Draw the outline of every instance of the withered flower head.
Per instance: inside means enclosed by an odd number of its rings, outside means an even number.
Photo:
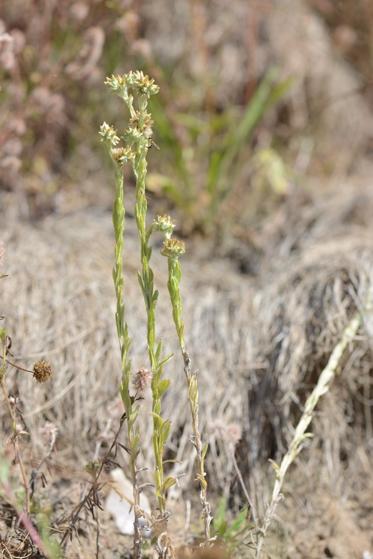
[[[145,390],[150,384],[152,377],[152,372],[149,370],[144,368],[140,368],[137,372],[135,376],[133,384],[135,389],[137,393],[142,394]]]
[[[131,148],[129,147],[121,147],[117,148],[114,148],[111,150],[111,154],[114,160],[120,165],[124,165],[130,161],[134,159],[135,155]]]
[[[49,380],[49,379],[52,375],[52,368],[50,364],[45,360],[43,359],[36,362],[33,367],[33,375],[37,382],[43,383]]]
[[[185,246],[184,242],[178,239],[172,238],[166,238],[163,244],[161,254],[169,258],[177,258],[181,256],[185,253]]]

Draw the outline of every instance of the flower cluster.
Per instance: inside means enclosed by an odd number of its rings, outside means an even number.
[[[184,242],[178,239],[172,238],[166,238],[163,243],[162,252],[161,250],[162,254],[168,258],[178,258],[185,253],[185,246]]]
[[[149,370],[145,368],[140,368],[137,372],[134,379],[133,383],[136,393],[140,394],[141,395],[144,393],[146,388],[150,385],[152,378],[152,372]]]
[[[175,225],[172,221],[171,217],[168,215],[159,215],[154,219],[153,224],[153,230],[161,232],[165,234],[165,237],[169,239],[171,236],[175,227]]]
[[[99,133],[100,136],[102,141],[106,143],[112,148],[118,145],[120,141],[120,139],[114,127],[109,125],[105,122],[104,121],[100,128]]]
[[[139,131],[147,138],[151,138],[152,132],[153,121],[150,114],[145,109],[134,113],[130,120],[129,125],[130,130],[134,128]]]
[[[109,86],[112,90],[116,92],[125,99],[128,99],[131,90],[141,95],[145,95],[148,99],[159,92],[159,88],[155,83],[155,81],[141,71],[132,71],[124,75],[113,75],[105,80],[105,84]]]
[[[125,132],[124,136],[126,140],[129,144],[133,144],[135,145],[139,143],[144,137],[143,133],[142,132],[139,128],[132,126],[133,127],[129,126]]]
[[[104,122],[101,126],[99,133],[103,142],[107,145],[110,154],[113,160],[120,166],[134,161],[136,148],[141,146],[146,150],[150,147],[151,143],[153,121],[150,114],[147,110],[147,106],[150,96],[158,93],[159,89],[154,80],[145,75],[140,70],[123,75],[116,75],[106,78],[105,83],[123,99],[127,106],[130,114],[129,125],[122,135],[125,146],[118,146],[121,140],[115,128]]]
[[[52,375],[52,368],[50,364],[50,363],[43,359],[34,364],[33,369],[33,375],[36,381],[40,382],[38,383],[43,383],[49,380],[49,379]]]
[[[113,148],[111,151],[112,158],[120,165],[122,166],[126,164],[130,161],[133,161],[135,154],[131,148],[132,147],[119,147],[117,148]]]

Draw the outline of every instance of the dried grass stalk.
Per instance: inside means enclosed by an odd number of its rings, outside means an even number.
[[[316,385],[312,391],[306,402],[303,413],[297,426],[288,450],[282,460],[280,465],[273,463],[276,473],[276,478],[271,499],[265,514],[262,526],[259,532],[256,553],[256,559],[260,558],[265,537],[276,512],[276,509],[281,498],[281,492],[285,479],[287,471],[298,455],[302,448],[304,440],[310,436],[310,434],[305,433],[313,418],[314,410],[321,397],[327,393],[338,371],[339,366],[348,346],[355,338],[361,325],[362,319],[361,312],[354,316],[345,329],[339,342],[335,347],[326,366],[322,372]]]

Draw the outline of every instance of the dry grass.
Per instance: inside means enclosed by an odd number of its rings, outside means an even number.
[[[368,189],[347,189],[331,209],[329,199],[337,200],[331,191],[321,204],[305,203],[292,219],[286,219],[286,234],[280,234],[282,225],[266,234],[267,249],[258,278],[249,280],[231,270],[227,260],[208,260],[198,243],[189,251],[196,256],[184,262],[184,286],[190,347],[200,371],[202,417],[210,445],[208,468],[215,492],[240,494],[241,488],[235,474],[234,452],[245,482],[260,514],[264,507],[271,473],[263,467],[267,458],[278,458],[283,454],[305,401],[352,314],[361,308],[372,283],[373,255],[369,217],[372,200]],[[23,450],[29,462],[46,453],[42,433],[47,421],[58,427],[57,451],[53,458],[54,498],[58,499],[60,474],[67,467],[76,483],[67,503],[77,502],[82,466],[93,457],[98,439],[105,446],[121,413],[116,391],[119,367],[112,319],[114,295],[110,280],[111,226],[109,214],[90,212],[59,219],[47,219],[36,228],[10,224],[6,227],[7,267],[10,277],[3,281],[8,330],[14,335],[14,353],[26,364],[44,356],[54,363],[55,377],[47,391],[19,373],[9,377],[11,392],[19,392],[20,402],[31,439]],[[358,519],[364,506],[361,476],[368,476],[372,435],[372,384],[371,319],[366,315],[363,329],[343,362],[339,377],[316,414],[312,430],[314,434],[300,469],[294,468],[289,481],[295,475],[291,501],[308,493],[306,479],[313,479],[315,486],[333,492],[335,499],[357,500],[353,517]],[[192,468],[185,389],[181,375],[175,382],[176,399],[167,397],[164,410],[172,419],[172,437],[167,451],[172,457],[179,442],[177,458],[185,462],[175,466],[173,474],[180,477],[180,487],[171,490],[171,501],[180,494],[195,499],[189,492]],[[130,219],[126,267],[129,277],[128,314],[134,334],[134,365],[142,366],[144,326],[132,295],[138,290],[135,272],[136,238]],[[170,315],[164,297],[160,297],[160,329],[164,340],[172,339],[170,324],[161,317]],[[311,535],[300,524],[308,515],[306,507],[299,518],[298,546]],[[162,272],[161,292],[166,290],[167,274],[161,259],[154,255],[154,266]],[[282,540],[285,547],[291,543],[279,533],[277,524],[269,542]],[[150,442],[150,424],[144,424],[144,437]],[[150,465],[150,454],[144,452],[144,465]],[[283,527],[287,526],[280,506],[279,513]],[[179,507],[176,514],[183,518],[186,511]],[[148,397],[141,405],[150,406]],[[242,431],[245,435],[237,448]]]
[[[351,465],[357,452],[365,454],[365,464],[369,463],[372,434],[373,358],[371,341],[372,335],[372,310],[366,308],[367,297],[372,294],[373,276],[372,225],[367,217],[371,211],[373,202],[369,187],[358,187],[352,182],[351,187],[329,191],[327,195],[298,208],[291,206],[292,213],[278,220],[278,228],[271,227],[271,233],[266,242],[267,253],[259,280],[262,287],[257,294],[254,307],[258,325],[253,342],[256,359],[261,366],[250,374],[252,383],[248,396],[248,423],[245,432],[246,443],[240,453],[244,458],[240,464],[242,471],[254,471],[257,463],[269,458],[279,460],[286,451],[303,410],[306,399],[315,385],[333,350],[339,342],[347,325],[356,312],[363,312],[363,326],[341,362],[335,383],[321,402],[311,427],[314,438],[308,444],[300,470],[305,486],[307,477],[313,480],[314,486],[332,487],[335,496],[351,496],[351,489],[365,467],[355,468]],[[247,480],[259,496],[258,508],[263,507],[263,498],[260,494],[263,473],[257,477],[251,474]]]
[[[59,427],[59,450],[82,463],[92,457],[96,437],[105,430],[110,419],[115,423],[121,414],[116,387],[118,383],[119,367],[113,323],[113,291],[110,278],[111,252],[110,215],[78,215],[55,222],[48,220],[37,229],[17,225],[14,229],[8,226],[5,241],[7,248],[7,269],[10,277],[4,284],[5,313],[9,332],[13,334],[16,358],[27,364],[44,355],[52,362],[55,370],[54,381],[50,387],[35,386],[31,379],[16,373],[10,389],[19,391],[22,398],[25,418],[32,434],[32,450],[42,452],[42,442],[39,433],[47,420]],[[245,299],[245,285],[233,274],[226,274],[222,283],[223,263],[217,262],[213,270],[207,262],[185,262],[185,280],[186,294],[198,293],[200,300],[197,306],[195,296],[186,296],[186,313],[190,335],[189,343],[199,369],[202,386],[201,416],[204,420],[209,434],[212,457],[226,453],[229,464],[230,443],[229,429],[241,423],[242,404],[238,382],[231,383],[232,377],[243,380],[241,373],[249,367],[251,351],[250,338],[247,334],[250,297],[238,307],[237,301]],[[128,302],[128,314],[134,335],[133,348],[133,363],[140,368],[144,364],[144,325],[140,310],[133,302],[138,291],[135,262],[138,244],[134,235],[127,240]],[[172,432],[178,439],[188,421],[187,400],[183,377],[175,376],[175,399],[165,399],[166,413],[173,417]],[[170,310],[160,297],[160,329],[170,351],[175,351],[174,367],[182,367],[175,348],[169,342],[174,336],[168,318]],[[215,472],[217,487],[225,487],[230,467],[221,469],[217,462]],[[167,273],[164,260],[154,255],[155,264],[163,276],[161,291],[167,289]],[[178,459],[189,456],[189,433],[183,433]],[[145,449],[150,440],[150,425],[145,425]],[[219,402],[219,409],[211,410],[206,400]],[[79,432],[79,445],[71,448],[70,443]],[[228,326],[233,322],[238,326],[233,329]],[[145,451],[145,462],[150,458]],[[17,305],[12,304],[17,297]]]

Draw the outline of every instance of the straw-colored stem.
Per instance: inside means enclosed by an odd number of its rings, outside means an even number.
[[[25,493],[25,500],[24,504],[25,508],[25,513],[28,515],[30,508],[30,492],[29,485],[18,442],[19,433],[17,427],[17,420],[15,412],[11,402],[5,380],[6,366],[6,351],[4,347],[2,358],[2,364],[0,368],[0,380],[1,388],[11,420],[13,433],[12,440],[15,456],[20,472]]]
[[[321,397],[327,393],[331,384],[335,377],[343,356],[350,342],[352,342],[358,331],[362,321],[361,314],[356,314],[349,323],[345,329],[339,342],[334,348],[327,364],[320,375],[317,383],[307,400],[305,404],[304,410],[296,429],[288,450],[282,460],[280,466],[275,466],[276,474],[276,478],[270,502],[267,508],[257,542],[256,559],[260,559],[264,540],[271,522],[274,517],[277,506],[281,498],[281,492],[287,471],[301,450],[302,444],[307,436],[306,431],[313,418],[313,413],[316,406]]]

